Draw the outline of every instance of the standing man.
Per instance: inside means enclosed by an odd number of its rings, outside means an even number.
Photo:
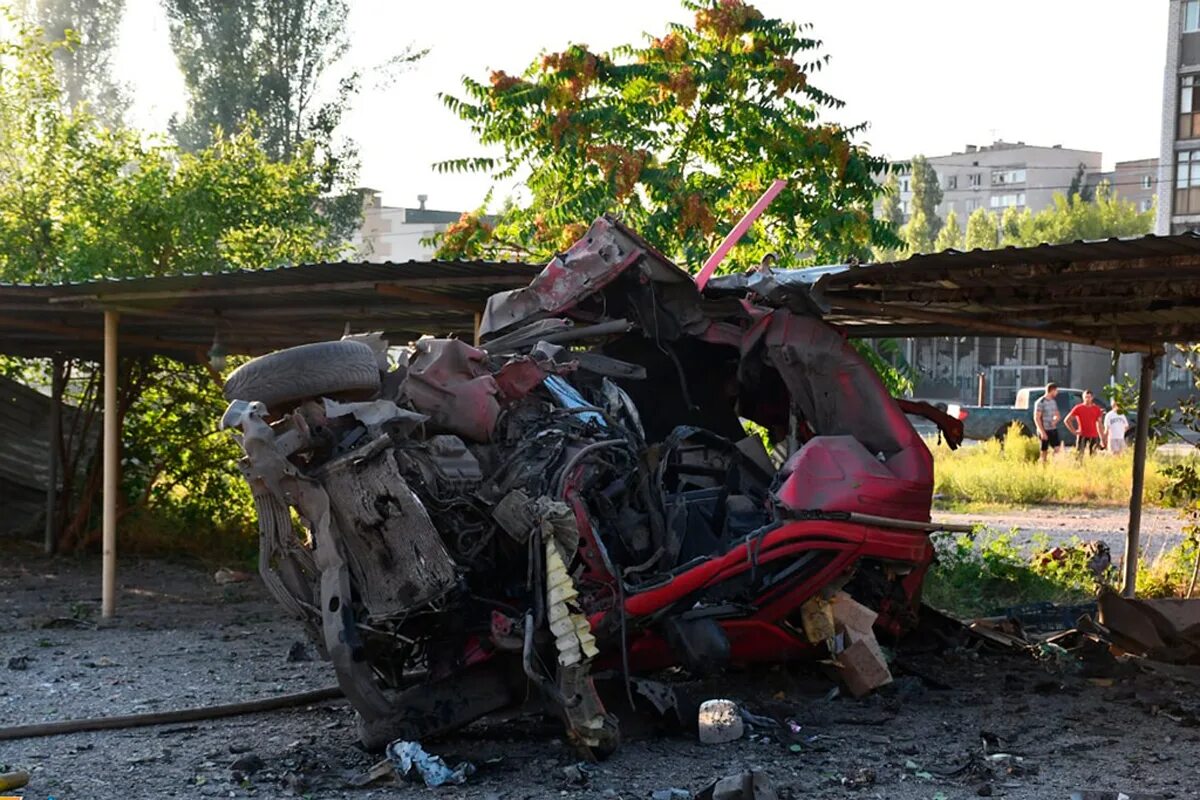
[[[1094,403],[1093,393],[1089,390],[1085,390],[1082,395],[1082,402],[1073,407],[1064,420],[1064,424],[1076,437],[1076,445],[1077,453],[1080,457],[1086,452],[1091,456],[1100,444],[1100,423],[1104,413],[1103,409]]]
[[[1129,427],[1129,421],[1125,414],[1121,411],[1119,403],[1114,400],[1111,409],[1104,417],[1103,422],[1104,434],[1110,454],[1117,454],[1125,450],[1125,436]]]
[[[1061,452],[1061,443],[1057,426],[1060,420],[1060,413],[1055,399],[1058,393],[1058,386],[1054,383],[1047,383],[1045,394],[1036,401],[1033,408],[1033,416],[1039,439],[1041,440],[1041,460],[1044,465],[1047,460],[1050,447]]]

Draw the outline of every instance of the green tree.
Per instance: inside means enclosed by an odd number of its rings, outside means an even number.
[[[968,250],[975,249],[993,249],[998,246],[999,228],[995,215],[982,207],[972,212],[968,220],[965,237],[964,247]]]
[[[889,169],[885,180],[882,186],[882,195],[879,208],[879,218],[888,223],[897,231],[904,225],[904,213],[900,196],[900,185],[895,169]]]
[[[1067,197],[1071,198],[1078,195],[1083,201],[1088,202],[1094,199],[1095,195],[1094,188],[1088,185],[1085,181],[1086,174],[1085,167],[1082,163],[1078,165],[1077,170],[1068,188]]]
[[[110,126],[119,124],[129,104],[128,92],[115,81],[111,68],[126,0],[27,0],[29,15],[36,24],[42,27],[47,38],[58,45],[54,52],[55,61],[65,103],[70,109],[86,103],[89,111]]]
[[[923,213],[930,231],[931,238],[936,236],[940,230],[942,222],[936,211],[943,199],[943,192],[936,172],[924,155],[916,155],[911,162],[910,184],[912,192],[912,206],[913,216],[919,210]]]
[[[959,249],[963,247],[964,232],[959,225],[956,213],[952,210],[948,214],[934,246],[935,251],[940,252],[951,249]]]
[[[0,186],[0,282],[38,282],[254,268],[335,257],[325,220],[320,215],[321,179],[310,145],[299,146],[290,160],[273,161],[247,127],[191,154],[160,141],[146,141],[132,131],[102,126],[83,108],[67,111],[56,75],[53,46],[33,27],[10,18],[10,29],[0,42],[0,148],[6,154]],[[219,390],[203,367],[155,359],[127,359],[122,363],[120,410],[129,430],[124,461],[123,513],[149,512],[176,520],[161,527],[202,535],[204,528],[247,520],[251,506],[233,471],[234,454],[226,437],[212,436],[222,404]],[[94,527],[99,455],[85,448],[77,451],[63,498],[74,505],[67,519],[65,547],[87,542]],[[79,410],[77,417],[98,426],[99,380],[92,364],[73,363],[70,400]],[[44,372],[44,364],[9,364],[8,372]]]
[[[312,147],[325,193],[342,192],[338,198],[327,197],[324,206],[338,236],[351,233],[361,214],[360,199],[350,191],[359,167],[355,143],[335,134],[362,82],[361,71],[339,69],[349,48],[346,23],[349,11],[348,0],[163,0],[170,24],[170,39],[189,94],[185,117],[172,121],[171,129],[182,148],[191,152],[211,144],[218,131],[236,131],[255,118],[264,151],[275,161],[293,158],[302,147]],[[425,55],[408,46],[387,63],[395,71]],[[323,101],[322,86],[333,85],[332,95]]]
[[[1034,214],[1027,211],[1016,220],[1014,232],[1005,234],[1013,245],[1031,246],[1044,243],[1064,243],[1073,241],[1144,235],[1152,231],[1155,220],[1155,210],[1140,212],[1134,203],[1115,194],[1107,182],[1103,182],[1096,188],[1093,201],[1087,201],[1078,194],[1067,197],[1060,194],[1055,195],[1053,205]]]
[[[872,245],[897,243],[886,222],[872,219],[873,201],[879,190],[873,178],[887,167],[854,140],[865,126],[844,127],[820,120],[821,113],[844,105],[809,80],[828,60],[806,26],[767,17],[741,0],[683,0],[692,22],[672,26],[664,36],[597,54],[578,44],[546,54],[517,74],[496,70],[484,82],[465,76],[462,96],[442,95],[442,100],[497,155],[458,159],[437,165],[439,170],[484,173],[499,182],[521,177],[529,199],[505,212],[490,231],[476,218],[467,217],[443,237],[440,255],[457,257],[505,250],[544,259],[574,240],[594,217],[614,211],[672,257],[696,267],[776,177],[789,183],[729,262],[746,265],[773,251],[785,265],[810,257],[823,261],[868,254]],[[461,241],[476,243],[470,252],[450,246]]]
[[[934,251],[935,230],[931,220],[927,215],[924,209],[914,203],[908,223],[899,232],[908,254],[927,253]]]

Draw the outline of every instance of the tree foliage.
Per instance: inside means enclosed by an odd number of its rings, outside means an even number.
[[[972,212],[968,219],[964,243],[965,249],[993,249],[998,245],[999,231],[998,222],[994,214],[983,208],[979,208]]]
[[[952,210],[948,214],[934,244],[934,252],[941,252],[951,249],[959,249],[963,248],[964,233],[958,222],[957,214]]]
[[[119,125],[129,104],[128,90],[113,77],[112,62],[126,0],[27,0],[27,13],[34,23],[42,28],[47,39],[56,45],[54,56],[57,74],[62,88],[62,98],[67,108],[72,109],[85,104],[90,113],[108,125]]]
[[[828,60],[808,27],[767,17],[741,0],[683,0],[692,22],[672,25],[664,35],[599,54],[578,43],[546,54],[518,73],[496,70],[486,80],[464,77],[462,96],[442,95],[445,106],[467,123],[492,156],[456,159],[436,165],[440,170],[484,173],[499,182],[522,178],[526,196],[505,211],[490,231],[471,218],[446,233],[440,255],[457,257],[505,250],[543,259],[572,242],[595,216],[615,211],[665,252],[687,264],[697,265],[776,177],[789,183],[736,252],[733,263],[754,263],[771,251],[786,265],[808,256],[830,261],[868,252],[872,244],[895,243],[889,228],[870,213],[878,188],[872,177],[887,165],[854,141],[865,125],[846,128],[820,120],[821,113],[844,105],[811,82]]]
[[[349,9],[347,0],[163,0],[170,24],[170,39],[189,93],[185,117],[172,120],[171,129],[183,150],[194,151],[208,146],[223,132],[236,131],[254,119],[265,152],[275,162],[292,158],[311,147],[325,193],[340,190],[339,198],[326,198],[324,208],[338,235],[349,235],[361,215],[359,196],[347,191],[355,180],[358,164],[355,144],[335,133],[363,81],[361,71],[339,69],[350,46],[346,26]],[[425,52],[406,47],[390,60],[386,68],[396,70],[421,58]]]
[[[189,154],[161,141],[147,141],[132,131],[102,127],[84,108],[67,111],[55,73],[54,48],[37,29],[13,19],[11,33],[0,39],[0,152],[0,282],[45,282],[265,267],[334,257],[326,221],[320,216],[321,179],[310,145],[302,145],[289,160],[273,161],[248,127]],[[223,404],[218,387],[203,367],[156,359],[130,359],[122,363],[120,413],[128,425],[121,513],[155,506],[199,523],[249,513],[248,499],[230,471],[234,462],[227,438],[211,436]],[[87,542],[95,520],[94,503],[99,487],[99,454],[84,448],[66,461],[78,467],[63,498],[75,509],[65,514],[67,546]],[[100,421],[97,373],[91,364],[73,363],[68,399],[80,410],[71,416],[82,428],[71,436],[75,446],[94,439]],[[7,371],[45,374],[44,363],[7,364]]]

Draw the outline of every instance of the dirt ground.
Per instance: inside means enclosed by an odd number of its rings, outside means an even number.
[[[1005,532],[1016,528],[1018,542],[1029,543],[1034,535],[1045,532],[1055,544],[1076,537],[1084,541],[1101,540],[1107,543],[1115,558],[1124,553],[1125,535],[1128,524],[1128,509],[1124,507],[1040,506],[1021,509],[1009,509],[993,513],[957,513],[935,510],[933,516],[938,521],[966,524],[981,524],[992,530]],[[1152,558],[1182,542],[1181,522],[1177,509],[1147,508],[1143,510],[1140,538],[1143,557]]]
[[[479,724],[454,737],[425,743],[433,753],[472,760],[480,769],[465,786],[433,790],[413,784],[352,788],[348,782],[376,761],[356,745],[352,713],[343,701],[216,721],[0,742],[0,765],[33,771],[23,798],[305,797],[322,798],[444,797],[516,800],[558,797],[651,799],[657,790],[676,788],[696,792],[722,776],[753,768],[768,772],[781,798],[882,798],[902,800],[978,797],[1069,798],[1074,790],[1116,790],[1179,798],[1200,796],[1194,777],[1200,731],[1195,690],[1145,676],[1102,678],[968,647],[898,655],[895,685],[862,700],[828,696],[833,684],[812,666],[779,667],[725,676],[706,685],[710,697],[730,696],[752,712],[797,722],[798,735],[770,728],[728,745],[704,745],[684,734],[633,739],[603,764],[579,767],[556,722],[527,717]],[[331,670],[320,661],[288,660],[303,634],[269,599],[257,581],[218,587],[210,571],[159,561],[124,560],[120,570],[119,618],[111,625],[97,626],[100,564],[94,560],[48,559],[10,544],[0,548],[0,726],[231,702],[332,684]],[[234,771],[234,761],[254,755],[263,766],[249,775]]]

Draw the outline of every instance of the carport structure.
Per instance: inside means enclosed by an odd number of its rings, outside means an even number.
[[[380,331],[395,344],[426,334],[473,336],[487,297],[497,291],[526,285],[539,270],[538,266],[504,262],[409,262],[405,264],[320,264],[268,270],[95,282],[68,285],[0,287],[0,351],[16,356],[73,357],[103,361],[105,378],[103,530],[104,553],[103,614],[115,613],[116,516],[119,446],[116,375],[119,355],[162,355],[190,362],[206,362],[215,344],[227,353],[253,355],[306,342],[335,339],[350,332]],[[714,302],[749,289],[821,315],[854,338],[983,334],[1064,340],[1142,355],[1141,386],[1125,564],[1125,593],[1134,592],[1147,441],[1151,379],[1166,342],[1200,341],[1200,236],[1183,235],[916,256],[901,262],[756,273],[712,279],[704,292]]]
[[[62,394],[60,359],[77,358],[102,363],[104,378],[103,483],[102,502],[103,552],[102,614],[107,617],[115,613],[117,503],[120,444],[117,377],[120,356],[166,356],[183,362],[208,364],[213,356],[228,354],[256,355],[303,343],[341,338],[345,333],[380,332],[393,343],[405,343],[428,333],[473,338],[487,298],[495,292],[526,285],[540,268],[513,262],[414,261],[405,263],[325,263],[275,269],[181,276],[136,278],[60,285],[0,286],[0,352],[11,356],[55,358],[51,427],[51,439],[56,441]],[[51,447],[48,509],[53,512],[57,470],[57,447]],[[47,548],[55,542],[54,514],[47,513]]]
[[[843,326],[849,336],[862,338],[981,334],[1050,339],[1098,346],[1118,352],[1142,354],[1131,498],[1124,559],[1124,593],[1131,597],[1135,592],[1153,373],[1168,344],[1200,341],[1200,235],[1187,233],[1163,237],[1154,236],[995,250],[953,251],[915,256],[905,261],[821,270],[808,276],[808,297],[823,310],[828,321]]]

